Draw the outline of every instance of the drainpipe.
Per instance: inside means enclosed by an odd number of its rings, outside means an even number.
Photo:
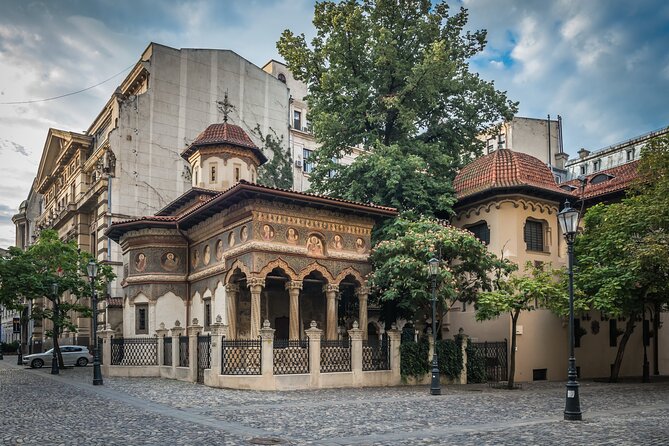
[[[186,328],[189,324],[190,316],[190,283],[188,279],[190,272],[190,245],[191,241],[185,233],[179,226],[179,222],[177,220],[176,225],[177,230],[183,238],[187,241],[185,262],[186,266],[186,309],[185,313],[186,319]]]
[[[548,138],[548,164],[550,168],[552,166],[551,155],[551,127],[550,114],[548,114],[547,118]]]

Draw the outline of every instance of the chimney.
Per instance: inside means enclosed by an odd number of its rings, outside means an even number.
[[[580,159],[583,159],[590,155],[591,152],[588,150],[584,148],[582,148],[577,152],[578,154]]]

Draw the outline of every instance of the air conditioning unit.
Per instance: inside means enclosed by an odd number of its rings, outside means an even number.
[[[303,164],[302,165],[302,160],[300,159],[296,160],[295,161],[295,167],[300,168],[302,168]]]

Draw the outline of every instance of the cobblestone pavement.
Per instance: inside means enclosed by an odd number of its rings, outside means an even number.
[[[442,397],[429,396],[427,387],[378,388],[280,392],[264,392],[215,389],[195,384],[152,378],[105,378],[104,386],[92,386],[92,367],[67,369],[58,376],[51,376],[48,369],[34,370],[16,366],[11,356],[0,362],[0,444],[91,445],[154,445],[166,443],[180,445],[238,445],[261,444],[310,445],[548,445],[669,445],[669,381],[646,384],[609,384],[589,382],[581,383],[581,404],[584,414],[584,422],[568,422],[561,420],[564,403],[564,383],[525,384],[522,390],[508,391],[477,385],[444,387]]]

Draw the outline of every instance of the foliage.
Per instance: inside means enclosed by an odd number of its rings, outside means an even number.
[[[401,376],[405,377],[410,376],[419,377],[430,371],[430,364],[428,356],[429,350],[429,344],[427,338],[423,337],[417,342],[406,342],[401,344],[400,349],[400,368]]]
[[[496,318],[503,314],[509,314],[512,324],[511,330],[512,336],[508,388],[514,389],[516,341],[516,326],[520,313],[533,311],[537,303],[548,307],[552,306],[554,301],[563,300],[566,293],[559,279],[559,273],[552,269],[549,263],[537,266],[528,261],[525,267],[525,271],[521,274],[512,274],[519,268],[505,258],[497,271],[494,290],[481,293],[476,304],[476,319],[482,321]]]
[[[459,377],[463,367],[463,357],[462,353],[461,342],[448,339],[446,340],[436,340],[435,347],[437,354],[440,373],[452,379],[455,379]]]
[[[578,297],[584,304],[614,317],[623,316],[628,319],[618,350],[612,371],[611,380],[616,382],[626,344],[634,329],[636,316],[644,311],[645,306],[660,307],[667,304],[669,297],[669,137],[656,138],[644,148],[638,168],[639,176],[638,181],[621,202],[607,205],[601,204],[591,207],[584,216],[584,232],[577,237],[575,247],[577,262],[574,279]]]
[[[316,3],[313,23],[317,33],[308,45],[304,35],[285,30],[276,45],[295,78],[308,85],[309,116],[316,139],[322,146],[314,153],[316,165],[309,180],[314,191],[349,199],[398,207],[402,210],[417,209],[428,215],[448,214],[452,203],[451,181],[457,169],[483,148],[476,136],[503,118],[510,119],[518,106],[506,99],[505,93],[497,91],[492,83],[469,71],[468,60],[485,49],[486,31],[465,31],[469,15],[464,8],[452,14],[444,1],[433,5],[429,0],[409,0],[401,2],[386,0],[346,0],[341,2],[325,1]],[[332,161],[350,152],[355,146],[367,149],[349,167]]]
[[[476,354],[476,349],[470,339],[468,339],[468,343],[466,347],[467,361],[467,383],[483,383],[487,381],[487,376],[485,362],[486,359]]]
[[[17,351],[19,347],[19,341],[15,340],[8,343],[6,342],[2,342],[0,343],[1,351],[5,354],[9,353],[10,354],[11,354]]]
[[[293,163],[290,149],[283,147],[284,141],[283,134],[279,137],[271,127],[270,132],[264,136],[258,124],[254,130],[262,141],[262,151],[266,154],[272,154],[268,158],[269,160],[259,168],[258,183],[267,186],[288,189],[292,189],[293,185]]]
[[[441,223],[435,219],[423,217],[414,222],[401,217],[396,219],[385,229],[384,239],[376,245],[371,254],[373,269],[369,279],[382,306],[382,317],[386,320],[394,320],[401,317],[413,321],[418,314],[431,314],[432,280],[429,275],[427,263],[431,258],[435,257],[441,260],[436,282],[439,321],[443,320],[443,315],[451,305],[457,301],[472,302],[480,291],[490,289],[490,281],[488,275],[499,261],[471,232]]]

